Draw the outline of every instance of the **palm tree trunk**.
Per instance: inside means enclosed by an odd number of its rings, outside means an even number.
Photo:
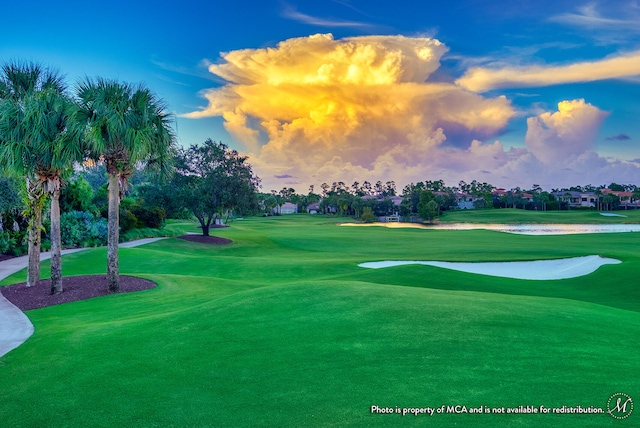
[[[119,282],[118,259],[119,227],[119,214],[120,192],[119,176],[117,174],[109,173],[108,178],[108,215],[107,272],[108,292],[116,293],[120,291]]]
[[[40,278],[40,263],[41,241],[42,215],[42,211],[46,195],[36,180],[27,177],[26,182],[26,196],[27,210],[30,216],[28,227],[28,256],[27,279],[27,287],[36,286]]]
[[[42,210],[38,207],[36,202],[32,207],[32,217],[29,222],[28,231],[28,257],[27,280],[27,287],[29,287],[37,285],[40,277],[40,262],[41,240],[42,214]]]
[[[51,211],[50,215],[51,221],[51,294],[57,294],[63,291],[62,281],[61,258],[61,242],[60,219],[60,209],[59,204],[60,190],[58,187],[51,195]]]

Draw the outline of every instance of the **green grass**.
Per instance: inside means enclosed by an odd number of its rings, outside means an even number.
[[[120,272],[152,279],[160,286],[145,292],[110,296],[27,312],[37,331],[26,343],[0,359],[0,420],[3,426],[124,426],[228,427],[253,426],[636,426],[638,411],[622,422],[605,415],[541,415],[451,414],[410,416],[370,414],[370,406],[427,407],[454,405],[501,407],[524,405],[604,407],[610,394],[623,391],[640,401],[638,342],[640,338],[639,234],[544,236],[513,235],[482,230],[457,232],[404,229],[337,227],[337,219],[299,215],[235,221],[230,228],[211,230],[213,234],[234,240],[229,246],[207,246],[171,238],[137,248],[120,250]],[[596,254],[623,260],[621,265],[607,265],[585,277],[556,281],[525,281],[462,273],[428,266],[403,266],[378,270],[358,268],[360,262],[397,259],[468,261],[532,260],[578,256]],[[106,249],[98,248],[63,256],[64,274],[104,273]],[[172,223],[176,231],[197,230],[195,223]],[[25,280],[23,271],[1,282],[7,284]],[[498,210],[511,219],[511,210]]]

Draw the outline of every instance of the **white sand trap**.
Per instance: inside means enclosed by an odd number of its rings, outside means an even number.
[[[387,261],[360,263],[359,267],[376,269],[395,266],[418,264],[456,270],[471,273],[517,279],[538,280],[556,280],[584,276],[596,271],[600,266],[608,264],[620,264],[621,260],[601,257],[596,255],[562,259],[519,262],[498,262],[476,263],[430,261]]]
[[[613,213],[600,213],[600,215],[608,217],[628,217],[625,215],[617,214]]]

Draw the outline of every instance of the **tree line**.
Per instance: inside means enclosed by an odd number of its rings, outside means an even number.
[[[640,189],[636,185],[612,183],[608,185],[597,186],[589,185],[558,189],[547,191],[535,183],[529,190],[516,187],[500,193],[496,193],[497,188],[492,184],[475,180],[470,182],[460,181],[457,186],[448,186],[442,179],[407,184],[398,196],[395,182],[389,181],[383,184],[380,180],[373,186],[365,181],[362,186],[357,180],[350,186],[343,182],[325,183],[321,185],[322,193],[314,193],[314,185],[310,186],[308,194],[296,194],[295,189],[286,187],[279,191],[272,190],[270,194],[260,194],[265,212],[272,212],[274,208],[288,201],[297,204],[300,211],[304,211],[313,203],[319,203],[319,212],[353,216],[371,221],[378,217],[398,214],[407,218],[417,217],[430,222],[445,211],[457,208],[461,199],[467,198],[470,208],[480,209],[489,208],[518,208],[536,210],[569,210],[570,192],[593,192],[598,198],[598,209],[609,210],[619,209],[622,200],[614,194],[603,194],[601,189],[607,187],[611,190],[631,192],[635,200],[640,199]],[[398,205],[398,197],[402,198]]]

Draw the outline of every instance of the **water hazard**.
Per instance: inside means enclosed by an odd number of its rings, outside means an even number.
[[[438,230],[471,230],[482,229],[516,234],[537,235],[557,235],[576,234],[599,233],[609,233],[640,232],[640,224],[486,224],[464,223],[449,223],[433,225],[422,225],[411,223],[399,223],[371,223],[367,224],[351,223],[345,223],[341,226],[379,226],[391,228],[420,228]]]

